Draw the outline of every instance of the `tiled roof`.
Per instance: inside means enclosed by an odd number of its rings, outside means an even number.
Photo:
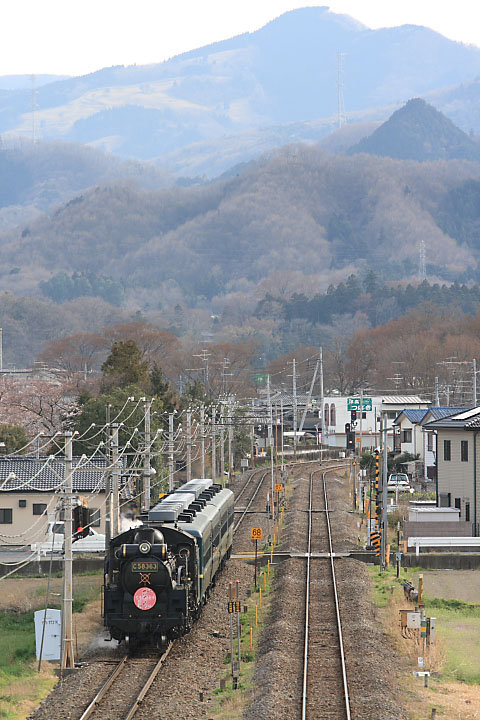
[[[41,491],[52,491],[62,485],[65,477],[65,467],[63,459],[43,457],[38,458],[30,457],[10,457],[0,457],[0,491],[18,491],[31,492],[36,490]],[[106,458],[96,458],[90,459],[75,457],[73,461],[73,491],[85,491],[104,490],[106,478]]]

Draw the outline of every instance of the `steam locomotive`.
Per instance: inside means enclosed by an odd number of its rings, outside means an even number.
[[[140,516],[143,524],[125,531],[111,540],[106,560],[104,595],[104,624],[113,639],[124,641],[129,648],[154,645],[159,648],[165,647],[171,639],[177,638],[189,632],[207,599],[218,573],[231,553],[233,534],[234,502],[233,493],[208,479],[198,479],[184,484]]]

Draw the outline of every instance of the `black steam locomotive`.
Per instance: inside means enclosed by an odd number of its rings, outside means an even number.
[[[165,497],[141,517],[143,525],[129,529],[111,540],[106,561],[104,596],[104,623],[112,638],[125,642],[130,648],[151,645],[161,648],[166,646],[169,640],[179,637],[188,632],[206,600],[217,575],[231,551],[233,534],[234,500],[233,493],[207,479],[190,481]]]

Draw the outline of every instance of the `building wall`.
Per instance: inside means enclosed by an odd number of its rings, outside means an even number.
[[[12,523],[0,523],[0,545],[27,545],[44,539],[49,518],[53,515],[60,496],[45,492],[30,493],[20,492],[1,492],[0,497],[0,510],[11,509],[12,513]],[[89,510],[99,509],[100,513],[100,525],[92,525],[96,532],[105,534],[105,518],[104,493],[89,495],[83,492],[81,497],[87,497]],[[46,505],[46,512],[42,515],[34,515],[34,505]],[[4,514],[0,512],[0,521]],[[25,503],[24,508],[19,505]]]
[[[415,537],[470,537],[472,534],[472,523],[458,521],[454,522],[433,522],[423,521],[419,522],[411,521],[404,521],[404,538]]]
[[[476,518],[477,524],[480,520],[479,483],[480,444],[478,434],[471,431],[438,428],[437,441],[437,456],[439,505],[449,494],[449,507],[455,507],[455,499],[460,505],[460,520],[465,521],[466,504],[470,504],[470,522],[474,523],[474,440],[475,438],[477,461],[477,499]],[[468,441],[468,461],[461,461],[461,441]],[[444,440],[450,440],[451,454],[451,460],[444,460]]]

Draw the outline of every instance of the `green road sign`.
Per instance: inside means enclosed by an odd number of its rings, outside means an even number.
[[[360,397],[355,397],[353,398],[347,398],[347,411],[356,410],[360,410]],[[364,397],[363,400],[363,411],[372,411],[372,398]]]

